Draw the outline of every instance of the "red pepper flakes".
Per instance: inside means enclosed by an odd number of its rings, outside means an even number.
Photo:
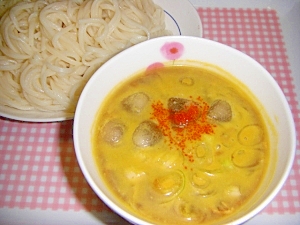
[[[192,121],[193,121],[197,120],[200,115],[200,110],[198,105],[192,104],[188,106],[185,109],[178,112],[171,113],[170,116],[170,120],[174,123],[179,126],[185,126]]]
[[[163,103],[160,101],[155,102],[151,105],[153,110],[151,119],[156,119],[159,127],[169,143],[170,147],[174,146],[181,150],[184,156],[187,157],[190,162],[194,162],[194,155],[185,152],[186,144],[187,142],[200,140],[203,134],[213,134],[215,125],[211,124],[207,121],[207,114],[210,106],[199,97],[197,97],[196,104],[192,104],[183,110],[175,113],[164,107]],[[181,126],[175,127],[174,128],[174,123]]]

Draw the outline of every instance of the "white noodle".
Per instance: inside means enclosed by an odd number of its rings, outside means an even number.
[[[80,94],[86,83],[98,67],[114,55],[126,48],[140,42],[157,36],[170,35],[170,32],[165,30],[164,13],[162,9],[154,4],[151,0],[38,0],[0,0],[0,104],[22,110],[60,111],[73,114]]]

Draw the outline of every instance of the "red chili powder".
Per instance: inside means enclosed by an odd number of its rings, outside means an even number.
[[[200,140],[203,134],[213,134],[215,125],[211,124],[207,121],[207,114],[210,106],[199,97],[195,100],[197,104],[192,104],[184,110],[175,113],[165,107],[161,101],[154,102],[152,105],[153,110],[151,119],[156,119],[159,127],[163,134],[168,139],[170,147],[175,147],[182,151],[183,155],[187,157],[190,162],[194,162],[194,156],[185,152],[187,142],[195,141]],[[176,125],[183,125],[181,126],[173,126]]]

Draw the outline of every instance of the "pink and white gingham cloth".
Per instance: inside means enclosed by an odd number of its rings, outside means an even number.
[[[74,150],[72,136],[72,129],[73,121],[68,121],[56,123],[30,123],[13,121],[0,117],[0,208],[39,209],[74,211],[84,210],[100,212],[109,210],[107,206],[96,196],[85,180],[77,163]],[[259,62],[273,75],[286,95],[294,116],[297,132],[300,133],[300,114],[297,104],[294,85],[290,70],[277,13],[273,10],[199,8],[197,10],[203,23],[204,37],[210,39],[227,44],[248,54]],[[293,168],[289,177],[283,188],[277,196],[263,212],[267,214],[282,213],[300,213],[300,139],[298,135],[297,152]]]
[[[282,89],[288,101],[293,114],[297,133],[297,144],[296,155],[293,167],[289,177],[281,191],[271,203],[263,212],[269,214],[279,213],[280,214],[289,213],[293,214],[300,211],[300,130],[300,112],[297,107],[297,103],[294,83],[289,65],[278,16],[275,10],[263,9],[221,9],[199,8],[198,11],[203,23],[204,37],[210,39],[226,44],[239,50],[249,55],[265,67],[272,75]]]

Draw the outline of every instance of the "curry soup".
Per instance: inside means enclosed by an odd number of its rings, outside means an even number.
[[[207,224],[216,223],[222,218],[237,212],[241,207],[256,191],[261,181],[269,161],[269,137],[260,110],[251,96],[238,81],[230,80],[211,70],[204,67],[182,65],[180,66],[165,66],[145,71],[135,75],[112,91],[101,106],[94,123],[93,134],[93,154],[101,175],[109,187],[126,207],[135,214],[155,224]]]

